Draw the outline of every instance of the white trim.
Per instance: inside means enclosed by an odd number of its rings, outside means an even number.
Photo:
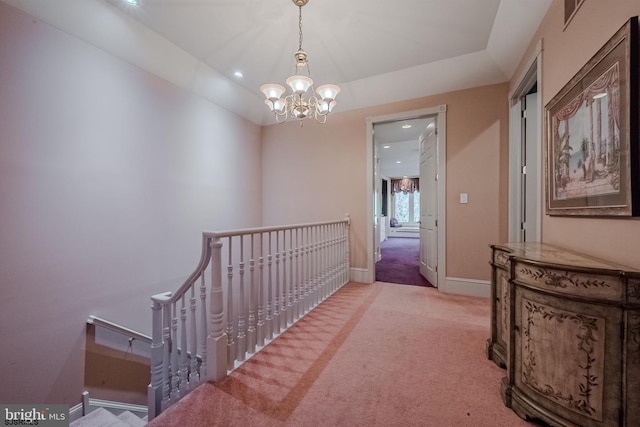
[[[368,269],[364,268],[352,268],[354,267],[350,268],[350,281],[362,283],[374,283],[369,281],[368,282],[369,273]]]
[[[82,402],[70,408],[69,413],[69,421],[70,423],[75,421],[80,418],[84,415],[84,406]]]
[[[543,135],[544,131],[542,125],[543,116],[542,93],[542,62],[543,40],[539,39],[535,51],[528,61],[529,66],[524,71],[517,81],[518,83],[515,90],[509,94],[509,193],[508,237],[509,241],[520,241],[521,195],[521,175],[520,166],[522,136],[520,116],[514,117],[512,107],[519,102],[521,97],[525,95],[535,82],[537,82],[537,104],[535,108],[538,112],[536,125],[537,129],[537,156],[538,160],[537,167],[538,187],[535,194],[538,211],[535,219],[536,225],[536,236],[532,239],[526,239],[532,241],[541,241],[542,231],[542,222],[544,203],[542,195],[544,186],[542,175],[542,165],[544,161],[542,155]]]
[[[537,232],[536,241],[541,242],[542,238],[543,221],[545,209],[544,191],[545,187],[544,172],[543,172],[545,160],[543,156],[544,152],[543,146],[545,139],[545,133],[543,125],[544,121],[543,86],[543,39],[540,39],[537,45],[536,59],[537,69],[537,108],[538,112],[537,117],[538,141],[539,142],[537,155],[539,160],[537,174],[539,180],[538,185],[537,201],[539,209],[537,221]]]
[[[491,288],[490,281],[469,279],[464,278],[446,277],[446,290],[441,288],[440,290],[445,293],[479,297],[490,298],[491,292]]]
[[[366,118],[367,134],[367,165],[366,169],[367,177],[367,204],[366,208],[367,216],[366,233],[367,239],[367,280],[363,281],[372,284],[375,280],[374,218],[374,207],[373,198],[375,191],[374,160],[374,150],[373,127],[375,123],[403,120],[428,116],[437,116],[436,126],[438,138],[438,220],[438,286],[446,287],[446,166],[446,117],[447,105],[443,104],[434,107]]]
[[[147,406],[128,403],[91,398],[89,396],[89,391],[82,392],[82,402],[70,408],[69,415],[69,421],[74,422],[98,408],[102,408],[114,410],[118,412],[122,412],[129,411],[137,415],[142,418],[148,415],[148,410]]]
[[[517,105],[511,105],[511,97],[509,105],[509,169],[508,192],[509,196],[508,201],[509,210],[508,223],[508,238],[509,242],[517,242],[521,240],[521,228],[520,219],[522,218],[521,195],[521,173],[520,169],[522,152],[521,135],[521,107],[519,102]]]
[[[532,54],[527,61],[528,66],[524,68],[521,74],[516,81],[519,83],[515,88],[509,95],[509,100],[515,97],[517,97],[524,88],[525,85],[527,90],[531,87],[526,85],[527,77],[532,77],[530,72],[532,67],[538,62],[538,81],[539,83],[540,71],[540,64],[541,54],[543,50],[543,39],[540,39],[536,45],[535,51]],[[540,89],[540,83],[537,88]],[[537,80],[533,80],[532,83]]]

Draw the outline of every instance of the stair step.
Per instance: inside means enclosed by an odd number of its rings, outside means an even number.
[[[126,411],[117,416],[103,408],[97,408],[86,415],[71,423],[70,422],[70,427],[142,427],[147,423],[129,411]]]
[[[134,427],[142,427],[146,425],[147,423],[142,419],[136,415],[129,411],[122,412],[118,417],[121,421],[126,422],[129,426]]]

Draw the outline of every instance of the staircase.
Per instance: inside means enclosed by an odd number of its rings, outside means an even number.
[[[147,417],[141,418],[130,411],[124,411],[117,415],[104,408],[100,407],[75,421],[70,423],[70,427],[141,427],[147,425]]]
[[[148,416],[151,421],[164,410],[206,381],[219,381],[261,349],[273,339],[308,313],[330,295],[348,282],[350,269],[350,220],[348,214],[344,219],[326,222],[203,233],[201,258],[196,268],[177,291],[152,295],[151,382],[148,387]]]

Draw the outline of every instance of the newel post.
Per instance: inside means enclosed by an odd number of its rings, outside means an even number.
[[[151,375],[150,383],[148,386],[148,419],[151,420],[160,414],[161,409],[163,382],[163,353],[164,349],[163,330],[162,301],[171,296],[171,292],[155,295],[151,298],[152,302],[151,306],[152,312],[152,340],[150,353]]]
[[[207,338],[207,380],[218,381],[223,379],[227,374],[227,336],[224,330],[223,320],[224,316],[224,303],[222,285],[222,252],[221,254],[222,243],[219,237],[213,236],[210,241],[211,249],[211,279],[210,302],[209,334]]]
[[[350,274],[350,225],[351,219],[350,221],[350,216],[348,213],[345,215],[346,219],[346,231],[345,229],[346,237],[345,262],[345,278],[344,283],[348,283],[351,279]]]

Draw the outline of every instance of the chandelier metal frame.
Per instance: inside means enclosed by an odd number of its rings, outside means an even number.
[[[327,116],[333,109],[336,104],[335,98],[340,91],[340,87],[334,84],[325,84],[320,86],[314,91],[313,81],[310,76],[310,70],[307,53],[302,48],[303,37],[302,22],[302,7],[307,4],[309,0],[291,0],[299,9],[298,25],[299,29],[299,41],[298,50],[294,53],[295,63],[295,73],[287,79],[286,83],[291,90],[291,94],[284,96],[286,90],[284,86],[277,84],[264,84],[259,88],[266,98],[264,102],[274,114],[277,123],[283,123],[289,119],[299,119],[301,127],[304,119],[314,117],[316,121],[322,124],[326,122]],[[306,95],[311,88],[311,95]]]

